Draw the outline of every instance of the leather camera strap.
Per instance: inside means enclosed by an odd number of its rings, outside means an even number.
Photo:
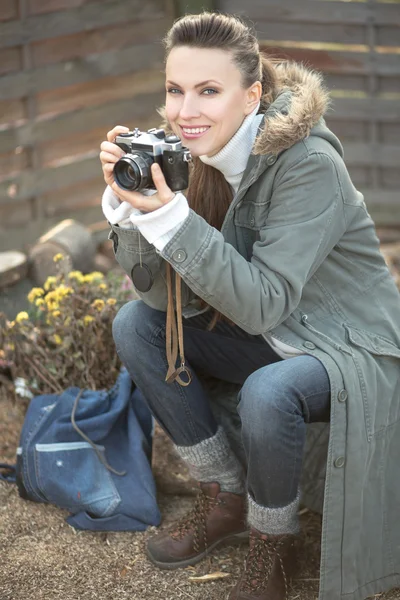
[[[185,366],[182,314],[182,310],[181,277],[175,271],[176,319],[175,317],[174,302],[172,288],[172,266],[166,261],[166,272],[168,299],[166,322],[166,353],[168,365],[168,369],[165,380],[169,383],[176,381],[182,386],[186,386],[190,384],[192,378],[190,370]],[[176,364],[178,353],[178,347],[181,363],[177,369]],[[182,373],[186,373],[186,379],[181,378]]]

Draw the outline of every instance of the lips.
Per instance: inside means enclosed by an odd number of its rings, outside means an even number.
[[[180,128],[182,133],[182,137],[186,138],[187,139],[195,139],[203,136],[210,128],[210,126],[209,126],[188,127],[180,125]]]

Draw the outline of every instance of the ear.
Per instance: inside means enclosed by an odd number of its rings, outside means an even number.
[[[260,81],[257,81],[248,88],[246,101],[245,112],[246,116],[252,112],[260,101],[262,94],[262,85]]]

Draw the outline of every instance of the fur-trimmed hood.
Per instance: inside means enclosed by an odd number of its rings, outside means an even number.
[[[258,155],[278,154],[309,135],[312,129],[325,114],[329,106],[329,93],[324,85],[322,75],[298,63],[290,61],[274,64],[278,80],[277,91],[263,97],[263,104],[268,106],[260,132],[257,137],[252,153]],[[340,141],[325,126],[324,131],[318,132],[328,139],[341,153]],[[163,119],[162,127],[170,133],[171,129],[165,115],[165,107],[161,107],[158,111]]]
[[[292,62],[284,62],[275,65],[278,81],[277,92],[274,97],[263,97],[264,103],[268,105],[261,131],[258,136],[253,150],[254,154],[277,154],[290,147],[300,140],[310,135],[311,130],[325,113],[329,105],[329,94],[323,83],[322,75],[298,63]]]

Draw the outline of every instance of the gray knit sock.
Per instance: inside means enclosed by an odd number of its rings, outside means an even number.
[[[191,476],[198,481],[203,483],[216,482],[220,483],[221,491],[230,492],[240,494],[244,493],[245,486],[243,469],[239,461],[231,449],[228,439],[222,427],[219,427],[215,435],[200,442],[192,446],[174,446],[179,455],[188,465]]]
[[[283,507],[273,508],[266,507],[259,505],[248,495],[248,521],[250,526],[263,533],[274,535],[289,534],[297,534],[300,529],[298,517],[298,512],[300,500],[300,493],[299,491],[294,501],[288,505]]]

